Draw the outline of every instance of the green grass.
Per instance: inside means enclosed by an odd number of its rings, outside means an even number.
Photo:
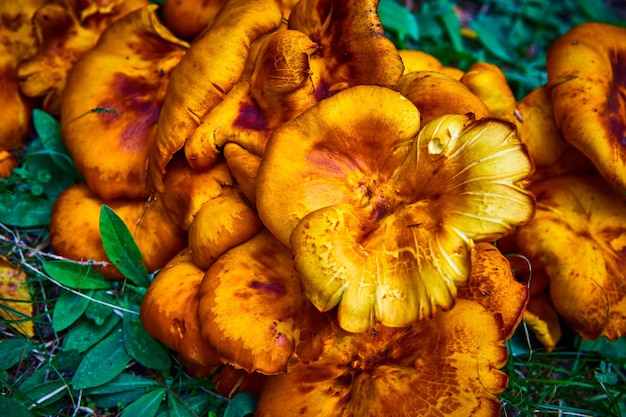
[[[27,271],[34,315],[12,321],[1,319],[0,325],[0,410],[13,417],[34,416],[143,415],[174,416],[214,415],[243,416],[254,406],[254,398],[243,394],[231,401],[215,393],[211,380],[190,377],[162,345],[153,341],[138,324],[139,305],[150,278],[138,264],[135,252],[122,252],[122,268],[128,268],[128,282],[108,283],[87,264],[66,264],[50,252],[47,227],[51,205],[62,189],[80,180],[60,141],[58,123],[44,113],[35,112],[35,121],[38,137],[20,152],[20,166],[9,179],[0,179],[0,252]],[[466,69],[478,60],[497,64],[504,70],[518,99],[545,82],[545,54],[550,43],[575,24],[595,19],[626,26],[624,2],[572,1],[461,1],[456,5],[467,12],[468,22],[460,22],[455,11],[455,2],[444,0],[415,3],[415,10],[395,9],[391,0],[383,0],[381,13],[390,36],[398,46],[422,49],[435,55],[446,64]],[[588,342],[568,333],[554,352],[545,352],[522,325],[509,345],[510,359],[505,368],[510,380],[509,387],[501,397],[504,416],[626,416],[626,340]],[[115,218],[104,210],[101,227],[109,230],[107,243],[112,251],[133,245]],[[35,325],[35,337],[27,338],[19,334],[16,323],[32,319]],[[478,35],[477,40],[462,36],[460,29],[464,24]],[[65,314],[55,316],[55,308]]]

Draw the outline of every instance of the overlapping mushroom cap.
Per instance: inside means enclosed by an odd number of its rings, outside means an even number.
[[[575,27],[551,44],[547,57],[548,88],[552,101],[556,123],[566,140],[590,158],[603,176],[610,182],[626,190],[626,28],[600,23],[585,23]]]
[[[560,176],[544,180],[530,187],[537,197],[537,209],[535,217],[530,223],[518,229],[515,236],[520,253],[532,260],[535,269],[544,269],[549,279],[549,289],[553,305],[570,327],[586,338],[593,339],[603,335],[614,341],[626,332],[626,196],[599,177],[583,176]]]
[[[302,0],[294,6],[289,18],[289,28],[302,32],[318,45],[318,49],[311,57],[311,74],[317,99],[322,99],[351,86],[367,84],[389,87],[393,87],[403,73],[403,63],[395,46],[385,35],[377,11],[379,0],[353,0],[340,2],[331,0]]]
[[[444,116],[419,129],[419,111],[398,92],[375,86],[357,86],[336,94],[281,127],[271,137],[260,167],[257,188],[257,205],[262,221],[280,241],[291,247],[307,296],[319,310],[326,311],[339,304],[338,317],[340,325],[348,331],[365,331],[379,321],[388,326],[404,326],[418,319],[432,317],[438,309],[447,309],[453,306],[457,287],[468,279],[473,241],[494,240],[531,219],[534,210],[533,197],[518,184],[532,172],[532,164],[510,124],[494,119],[473,120],[471,116],[457,115]]]
[[[159,21],[156,4],[129,13],[105,29],[96,46],[81,57],[69,75],[63,97],[61,117],[63,140],[77,168],[92,191],[106,201],[120,197],[137,198],[149,196],[150,190],[146,183],[145,167],[149,151],[156,134],[156,128],[170,73],[187,50],[189,44],[178,39]]]
[[[20,61],[29,57],[36,51],[35,46],[36,41],[34,32],[31,22],[31,16],[44,2],[44,0],[26,0],[18,2],[14,0],[1,0],[0,7],[2,14],[2,23],[0,27],[0,99],[3,109],[3,116],[0,122],[0,152],[14,151],[20,147],[30,131],[31,125],[31,113],[33,104],[21,94],[18,84],[17,67]],[[8,176],[15,164],[7,162],[7,155],[2,155],[0,176]]]
[[[18,76],[22,92],[29,97],[44,97],[43,109],[56,115],[60,112],[61,100],[68,73],[80,56],[95,45],[100,35],[108,25],[128,13],[149,4],[148,0],[116,0],[101,2],[93,0],[79,1],[49,0],[32,16],[39,47],[35,55],[21,62],[18,68]]]
[[[495,395],[502,392],[509,378],[499,370],[506,362],[507,356],[501,317],[470,300],[461,299],[451,311],[442,313],[429,320],[420,321],[407,328],[394,329],[378,325],[370,331],[358,334],[349,334],[336,327],[326,340],[324,353],[314,360],[299,364],[288,373],[272,377],[267,380],[255,412],[258,417],[301,416],[425,416],[478,417],[499,415],[500,405]]]

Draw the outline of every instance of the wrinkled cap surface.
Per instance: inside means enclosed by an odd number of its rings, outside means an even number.
[[[285,373],[294,356],[316,349],[315,333],[318,327],[328,322],[310,303],[304,295],[299,277],[293,266],[289,249],[276,240],[267,230],[263,230],[253,238],[221,255],[206,273],[199,292],[200,302],[198,312],[203,336],[223,357],[226,363],[251,372],[255,371],[266,374]]]
[[[600,177],[574,176],[560,176],[541,181],[530,188],[537,195],[537,208],[535,217],[530,223],[516,230],[516,241],[521,253],[544,267],[549,279],[549,289],[553,304],[557,311],[573,329],[586,338],[593,339],[603,335],[614,341],[626,332],[626,196]]]
[[[500,405],[495,396],[506,388],[508,377],[498,369],[506,363],[507,355],[500,316],[487,311],[477,303],[460,299],[456,307],[429,320],[420,321],[408,328],[394,329],[378,326],[367,332],[358,334],[348,334],[337,329],[332,337],[327,340],[325,352],[315,360],[299,364],[286,374],[274,376],[267,380],[255,412],[260,417],[299,416],[391,416],[400,417],[425,416],[478,417],[499,415]]]
[[[68,77],[62,104],[61,119],[63,140],[77,168],[93,192],[105,200],[122,197],[135,198],[146,197],[151,193],[146,181],[145,167],[150,148],[155,140],[157,123],[172,69],[178,64],[188,47],[186,43],[177,39],[160,23],[156,4],[130,13],[110,25],[103,33],[98,44],[79,59]]]
[[[591,159],[604,178],[621,188],[626,190],[626,28],[603,23],[585,23],[574,27],[550,46],[547,56],[548,89],[551,97],[556,121],[565,139]]]
[[[340,2],[329,0],[302,0],[295,5],[289,17],[289,28],[301,31],[317,44],[318,48],[311,56],[311,71],[316,97],[321,100],[349,87],[363,84],[393,87],[403,73],[403,63],[395,46],[386,36],[377,13],[379,0],[353,0]]]
[[[492,118],[475,121],[469,116],[451,115],[436,119],[419,130],[419,112],[408,100],[395,91],[376,86],[362,86],[349,89],[323,101],[276,131],[270,140],[260,167],[257,185],[257,207],[264,224],[283,243],[290,246],[307,295],[318,308],[325,311],[339,305],[339,321],[344,330],[365,331],[377,321],[389,326],[404,326],[417,319],[432,317],[438,308],[447,309],[453,305],[457,285],[463,284],[469,276],[471,248],[474,240],[489,241],[509,232],[512,227],[527,222],[533,214],[533,197],[517,184],[532,171],[532,164],[510,124]]]

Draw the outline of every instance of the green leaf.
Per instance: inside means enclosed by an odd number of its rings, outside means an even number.
[[[485,18],[480,20],[473,20],[471,24],[472,29],[476,32],[479,40],[490,53],[502,60],[506,62],[512,62],[513,60],[510,54],[500,40],[504,38],[502,31],[492,20]]]
[[[122,331],[121,329],[117,329],[88,352],[81,363],[72,380],[72,384],[75,389],[81,389],[95,387],[102,385],[110,381],[121,373],[129,363],[131,359],[124,349]]]
[[[419,31],[417,22],[415,18],[407,8],[402,6],[393,0],[381,0],[378,7],[378,15],[385,29],[399,34],[401,38],[407,36],[416,41],[419,39]]]
[[[35,196],[31,194],[20,194],[8,192],[2,192],[0,195],[0,223],[11,226],[28,228],[33,227],[47,226],[50,221],[50,214],[53,202],[41,196]]]
[[[48,406],[60,400],[69,394],[70,389],[63,380],[54,380],[52,381],[48,381],[36,386],[29,390],[23,392],[25,397],[23,403],[26,407],[31,406],[30,401],[34,401],[41,406]]]
[[[167,400],[169,415],[169,417],[195,417],[196,415],[190,408],[190,407],[185,404],[177,397],[171,393],[168,393]]]
[[[94,345],[104,338],[120,321],[120,317],[116,315],[111,315],[100,325],[96,324],[93,320],[85,317],[79,319],[73,327],[68,331],[63,340],[63,346],[65,350],[75,350],[81,353],[85,352]]]
[[[107,291],[98,291],[94,293],[94,298],[85,312],[85,316],[89,318],[99,325],[103,324],[110,315],[113,314],[113,309],[110,305],[119,305],[118,298]]]
[[[160,370],[168,369],[171,365],[168,350],[160,343],[151,337],[146,331],[142,324],[138,315],[124,313],[123,319],[124,339],[124,346],[131,357],[141,364],[149,368]]]
[[[110,394],[94,395],[92,396],[95,403],[101,408],[112,408],[121,406],[129,404],[136,400],[146,393],[144,388],[128,391],[119,392]]]
[[[163,387],[149,392],[135,401],[122,411],[121,417],[131,416],[129,417],[154,417],[156,414],[163,399],[163,397],[166,391]]]
[[[28,355],[32,346],[29,339],[21,338],[13,338],[0,341],[0,370],[5,370],[15,365]]]
[[[63,291],[58,298],[55,304],[52,319],[52,326],[54,330],[58,332],[67,328],[73,324],[83,314],[90,302],[90,301],[87,297],[68,291]],[[91,296],[92,294],[91,290],[84,295]]]
[[[107,206],[103,204],[100,214],[100,232],[104,248],[107,255],[111,261],[122,273],[129,280],[142,287],[147,288],[150,282],[148,273],[145,267],[141,262],[143,258],[139,248],[125,224],[113,210]]]
[[[23,405],[14,399],[10,397],[2,395],[0,398],[0,410],[2,410],[3,415],[14,417],[33,417],[33,414]]]
[[[626,359],[626,336],[624,336],[612,342],[605,337],[601,337],[596,340],[589,340],[581,339],[580,344],[580,350],[587,352],[594,352],[606,357],[623,360]]]
[[[74,165],[61,139],[61,129],[59,124],[55,118],[49,114],[39,109],[33,109],[33,123],[35,130],[42,142],[45,149],[49,151],[49,156],[55,164],[65,172],[76,176]]]
[[[243,417],[254,413],[258,400],[257,396],[251,393],[246,392],[242,392],[234,396],[227,406],[224,413],[224,417]]]
[[[449,38],[452,43],[454,50],[458,52],[463,51],[463,43],[461,33],[461,24],[453,8],[449,7],[439,16],[442,24]]]
[[[43,263],[43,267],[46,273],[56,281],[65,286],[75,289],[110,289],[112,285],[106,278],[92,267],[87,265],[84,265],[73,262],[60,260],[61,261],[49,261]]]
[[[131,374],[122,373],[106,384],[93,388],[88,389],[87,391],[89,395],[94,395],[111,394],[155,387],[161,386],[155,379],[147,378]]]

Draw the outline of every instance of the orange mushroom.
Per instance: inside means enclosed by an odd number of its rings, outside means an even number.
[[[604,178],[621,188],[626,190],[626,76],[626,28],[603,23],[590,22],[577,25],[550,45],[547,56],[548,88],[552,101],[556,123],[565,139],[589,158],[595,165]]]
[[[603,335],[613,341],[626,333],[626,196],[601,178],[588,176],[558,176],[538,182],[530,188],[537,196],[537,210],[533,221],[515,231],[515,242],[521,254],[529,258],[533,264],[533,269],[544,269],[549,279],[549,289],[552,302],[556,310],[564,319],[567,324],[584,338],[593,339]]]
[[[91,192],[85,184],[81,183],[70,187],[63,191],[54,204],[50,222],[51,245],[57,254],[70,259],[80,261],[94,260],[100,262],[108,262],[100,236],[99,225],[100,212],[103,201]],[[133,236],[143,256],[143,262],[149,272],[153,272],[163,266],[179,251],[186,246],[186,235],[173,221],[158,197],[151,205],[147,199],[116,199],[107,203],[125,223]],[[109,265],[100,270],[109,279],[121,279],[122,275],[114,266]]]
[[[0,152],[3,156],[0,160],[0,177],[7,177],[15,166],[7,156],[8,152],[12,152],[20,147],[26,139],[31,129],[31,113],[34,103],[21,94],[18,84],[17,69],[19,62],[30,57],[35,51],[36,40],[31,21],[31,16],[46,0],[26,0],[22,1],[8,0],[0,0],[0,9],[2,13],[2,25],[0,29],[0,99],[3,109],[3,116],[0,122]]]
[[[62,138],[77,168],[92,191],[106,201],[120,197],[135,198],[147,197],[151,191],[146,182],[145,167],[150,147],[154,141],[158,119],[171,71],[178,63],[188,48],[187,44],[173,36],[160,22],[157,15],[157,5],[152,5],[129,13],[109,26],[103,33],[95,47],[81,56],[68,77],[61,112]],[[111,110],[98,112],[94,109]]]
[[[198,313],[204,338],[222,355],[227,363],[250,372],[254,371],[266,374],[274,374],[286,372],[291,364],[297,360],[295,356],[307,352],[321,350],[321,345],[315,345],[316,330],[329,322],[305,298],[298,275],[293,267],[291,252],[271,235],[268,231],[264,230],[248,241],[231,249],[220,257],[208,270],[200,288]]]
[[[499,414],[500,404],[495,396],[504,390],[508,381],[506,374],[499,370],[507,361],[507,350],[504,344],[505,337],[501,317],[472,301],[460,299],[454,309],[436,316],[430,320],[419,321],[406,328],[394,329],[378,325],[365,333],[349,334],[335,326],[330,337],[324,341],[325,348],[323,354],[313,360],[297,364],[290,372],[267,379],[254,414],[259,417],[300,416],[392,416],[442,415],[454,417],[491,417]]]
[[[446,74],[459,81],[465,72],[460,69],[453,67],[444,66],[441,61],[434,56],[419,50],[405,50],[407,49],[398,51],[402,59],[404,66],[404,74],[419,71],[432,71],[441,72]]]
[[[149,156],[148,172],[151,183],[158,192],[164,192],[163,179],[167,164],[176,152],[184,146],[186,140],[194,131],[205,117],[223,100],[225,96],[241,78],[249,56],[251,45],[255,40],[277,28],[280,24],[282,16],[278,4],[273,0],[267,0],[251,2],[247,0],[229,0],[222,7],[209,27],[198,37],[173,71],[158,122],[157,135]]]
[[[403,73],[403,64],[398,52],[392,42],[386,37],[377,12],[379,0],[354,0],[339,2],[324,0],[302,0],[295,5],[289,17],[289,28],[302,32],[318,45],[318,49],[311,56],[311,73],[316,97],[320,100],[349,87],[362,84],[393,87]]]
[[[147,5],[149,0],[114,0],[103,3],[96,0],[91,0],[76,2],[67,2],[63,0],[50,0],[37,10],[32,18],[38,43],[38,49],[35,55],[21,62],[18,67],[18,74],[21,91],[28,97],[44,97],[43,110],[57,116],[60,112],[61,102],[68,72],[82,54],[93,47],[104,29],[113,22],[127,13]]]
[[[208,26],[225,2],[225,0],[205,0],[200,2],[196,2],[179,0],[164,0],[160,12],[165,25],[177,36],[190,41],[197,37]]]
[[[222,364],[219,354],[208,344],[202,338],[197,314],[198,302],[198,291],[204,275],[205,271],[194,264],[191,257],[191,251],[186,248],[173,257],[158,273],[150,285],[143,299],[140,312],[142,324],[150,335],[181,355],[184,360],[192,366],[200,366],[210,369],[217,370],[217,366]]]
[[[532,165],[511,124],[495,119],[473,120],[471,116],[449,115],[436,119],[419,130],[419,112],[411,102],[395,91],[375,86],[356,86],[328,98],[275,131],[270,140],[260,167],[257,182],[257,209],[266,227],[282,242],[292,248],[296,267],[301,276],[307,296],[319,310],[326,311],[338,305],[339,324],[348,331],[365,331],[379,321],[388,326],[404,326],[418,319],[432,317],[438,309],[448,310],[453,305],[458,285],[464,285],[469,275],[471,249],[474,241],[492,241],[531,219],[534,208],[534,198],[519,185],[532,171]]]
[[[516,99],[507,81],[506,77],[500,68],[496,65],[484,62],[477,62],[470,67],[460,80],[461,83],[466,86],[483,101],[493,116],[507,121],[513,123],[517,120],[516,115]]]
[[[446,74],[435,71],[418,71],[403,75],[395,88],[412,102],[420,111],[422,123],[427,123],[436,118],[445,114],[465,114],[472,113],[477,120],[491,115],[490,111],[483,101],[460,82]]]

